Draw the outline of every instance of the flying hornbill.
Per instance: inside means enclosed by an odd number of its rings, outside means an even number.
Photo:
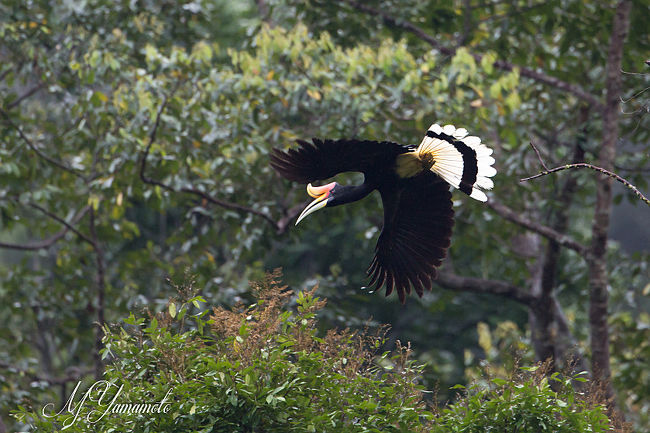
[[[491,149],[482,144],[479,137],[469,136],[466,129],[432,124],[419,146],[354,139],[324,140],[315,138],[310,142],[297,140],[299,147],[284,151],[273,148],[271,155],[271,165],[282,176],[292,181],[307,183],[307,193],[315,199],[303,211],[297,220],[296,225],[308,215],[324,207],[331,207],[360,200],[376,189],[381,195],[384,211],[384,224],[375,249],[375,255],[367,271],[370,278],[369,286],[376,284],[376,290],[386,285],[386,297],[395,289],[402,304],[411,287],[422,297],[424,287],[431,291],[431,280],[437,278],[437,268],[441,263],[449,246],[454,222],[451,196],[448,183],[477,200],[485,202],[488,198],[481,189],[491,189],[494,185],[490,178],[496,174]],[[334,182],[321,186],[312,186],[310,182],[331,178],[337,174],[351,171],[364,173],[364,181],[362,185],[346,186]]]

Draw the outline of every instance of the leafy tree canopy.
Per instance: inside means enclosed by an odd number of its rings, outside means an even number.
[[[555,371],[574,356],[580,369],[614,382],[609,397],[640,429],[647,425],[650,402],[649,286],[647,209],[629,189],[611,189],[611,180],[590,170],[568,170],[524,183],[518,181],[547,167],[585,161],[618,173],[647,194],[648,141],[647,92],[647,4],[640,0],[615,2],[557,1],[314,1],[280,0],[248,2],[213,1],[8,1],[0,3],[0,292],[0,415],[3,421],[18,402],[60,399],[77,379],[102,375],[103,326],[144,309],[165,310],[170,293],[166,278],[178,284],[186,274],[194,275],[199,293],[211,306],[255,302],[247,281],[261,278],[266,270],[283,267],[288,285],[298,291],[320,282],[319,295],[330,301],[319,313],[321,330],[391,323],[385,348],[393,348],[396,340],[411,341],[416,359],[427,363],[423,380],[428,390],[438,385],[442,402],[454,397],[448,387],[473,378],[473,367],[486,357],[500,365],[552,357]],[[433,121],[465,127],[495,149],[498,173],[487,207],[455,193],[456,226],[449,256],[433,292],[402,307],[393,299],[360,290],[382,222],[378,197],[316,214],[296,229],[292,225],[306,198],[304,188],[281,180],[267,165],[270,147],[289,147],[296,138],[354,136],[416,144]],[[624,246],[630,237],[643,246],[636,252]],[[343,175],[340,183],[359,182],[355,175]],[[614,203],[630,204],[617,214]]]

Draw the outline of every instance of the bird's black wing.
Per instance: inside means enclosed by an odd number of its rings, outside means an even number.
[[[312,142],[297,140],[299,147],[285,151],[275,148],[271,151],[271,166],[280,174],[289,180],[304,183],[327,179],[339,173],[353,171],[365,173],[369,171],[385,169],[394,164],[396,156],[413,149],[414,147],[386,141],[381,142],[355,139],[324,140],[313,138]]]
[[[431,291],[431,280],[437,278],[437,270],[446,254],[450,241],[454,222],[451,195],[448,184],[432,172],[426,172],[411,179],[403,180],[401,188],[379,187],[384,207],[384,226],[378,240],[375,256],[368,270],[371,286],[375,284],[377,289],[385,285],[387,297],[395,288],[402,304],[412,285],[419,296],[422,296],[424,287]]]

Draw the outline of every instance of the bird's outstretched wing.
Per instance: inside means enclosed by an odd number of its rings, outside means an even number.
[[[334,140],[313,138],[312,142],[297,140],[299,147],[283,151],[274,147],[271,153],[271,164],[274,169],[287,179],[301,183],[306,183],[330,178],[339,173],[353,171],[365,173],[393,163],[397,155],[414,149],[414,147],[386,141],[374,141],[351,139],[344,139]]]
[[[426,172],[408,180],[401,189],[388,189],[380,188],[384,209],[384,226],[377,243],[375,256],[368,270],[370,281],[369,287],[376,284],[376,290],[386,285],[386,297],[395,289],[402,304],[412,286],[418,295],[422,296],[424,288],[431,290],[431,280],[437,277],[437,268],[441,263],[449,246],[454,222],[451,195],[448,184],[432,172]]]

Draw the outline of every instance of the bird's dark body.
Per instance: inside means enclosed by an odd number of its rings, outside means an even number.
[[[313,143],[298,140],[299,148],[286,151],[274,150],[271,156],[271,165],[284,177],[293,181],[304,183],[327,179],[339,173],[352,171],[364,173],[364,183],[356,186],[342,186],[337,184],[331,191],[326,206],[331,207],[360,200],[376,189],[381,195],[384,211],[384,224],[375,249],[375,255],[368,270],[370,285],[385,286],[387,296],[395,289],[402,303],[412,287],[421,296],[425,288],[431,290],[431,280],[437,276],[437,269],[445,255],[451,239],[453,223],[453,211],[449,185],[434,173],[426,169],[407,178],[397,175],[396,164],[398,156],[413,151],[415,147],[385,141],[381,142],[360,140],[325,140],[313,139]]]

